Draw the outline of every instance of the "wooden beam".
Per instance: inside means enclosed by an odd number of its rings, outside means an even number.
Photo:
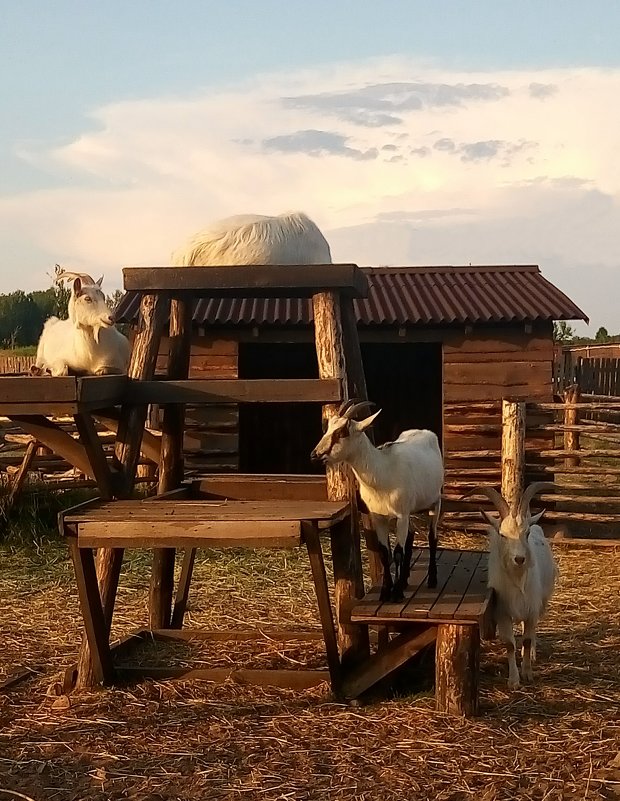
[[[329,681],[329,673],[325,670],[246,669],[218,668],[204,669],[180,667],[130,666],[124,666],[116,668],[118,673],[128,678],[180,679],[185,680],[204,680],[219,684],[231,681],[240,684],[263,686],[274,686],[279,688],[300,690],[312,688]]]
[[[505,400],[502,405],[502,438],[501,461],[502,480],[501,493],[511,508],[519,503],[524,490],[525,478],[525,403]]]
[[[158,494],[166,493],[178,487],[183,479],[183,438],[185,415],[185,404],[180,403],[166,405],[163,412],[161,454],[159,468],[159,479]],[[149,619],[151,628],[166,628],[170,626],[171,620],[174,583],[175,548],[155,549],[153,554],[152,569],[149,594]],[[189,373],[191,342],[192,302],[176,299],[171,302],[169,333],[169,351],[167,369],[167,377],[171,380],[187,379]]]
[[[422,632],[416,627],[399,635],[350,674],[345,680],[343,691],[346,698],[357,698],[377,683],[388,676],[422,650],[434,642],[437,636],[437,627],[431,625]]]
[[[161,437],[157,436],[145,429],[143,432],[142,439],[140,446],[140,452],[147,458],[158,465],[161,452]],[[107,409],[104,411],[97,411],[93,413],[93,417],[110,431],[117,434],[119,424],[120,414],[120,410],[112,409]]]
[[[47,418],[43,416],[31,416],[11,415],[10,419],[19,425],[22,429],[73,465],[90,478],[96,478],[85,448],[80,442]]]
[[[438,711],[445,712],[449,714],[467,717],[477,715],[480,656],[480,638],[478,626],[462,626],[451,624],[443,624],[438,627],[436,651],[436,672],[435,683],[436,703]]]
[[[197,405],[209,403],[287,403],[302,402],[337,403],[342,399],[341,380],[299,379],[280,379],[276,382],[272,379],[187,379],[185,380],[143,380],[131,382],[127,391],[128,402],[132,404],[188,404]]]
[[[82,444],[88,456],[101,496],[106,499],[111,499],[114,494],[113,482],[115,477],[112,473],[104,452],[92,419],[88,413],[77,413],[74,417],[77,430]]]
[[[3,505],[3,512],[6,516],[12,508],[20,494],[27,480],[29,470],[38,448],[37,440],[33,439],[27,446],[24,456],[17,472],[13,478],[10,485],[10,489]]]
[[[364,591],[359,528],[359,515],[353,513],[347,522],[331,529],[332,558],[335,578],[335,601],[338,641],[341,659],[344,670],[366,659],[369,653],[368,629],[364,627],[351,625],[347,620],[347,610],[355,599],[362,597]],[[332,291],[314,295],[313,304],[315,338],[319,375],[323,379],[330,378],[344,381],[343,400],[350,397],[346,364],[340,301],[338,295]],[[347,500],[351,503],[355,503],[355,485],[351,471],[345,465],[329,465],[327,469],[327,492],[330,500]],[[330,404],[323,407],[323,416],[326,421],[337,412],[337,406]]]
[[[368,290],[368,281],[364,273],[355,264],[330,264],[326,265],[269,265],[198,267],[192,266],[190,270],[173,267],[126,268],[122,271],[125,290],[147,292],[166,291],[175,296],[185,292],[194,300],[203,297],[247,297],[251,298],[258,297],[308,297],[320,291],[336,290],[349,294],[353,297],[366,297]]]

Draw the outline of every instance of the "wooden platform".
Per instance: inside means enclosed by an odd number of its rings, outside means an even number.
[[[328,529],[349,515],[350,504],[346,501],[338,502],[306,500],[287,501],[283,500],[181,500],[162,500],[96,501],[67,511],[62,517],[63,525],[74,530],[79,548],[111,548],[248,547],[291,548],[300,546],[303,541],[304,524],[314,524],[319,530]]]
[[[487,587],[488,571],[488,553],[480,551],[437,549],[438,587],[429,590],[426,585],[428,569],[428,549],[414,549],[409,585],[402,603],[380,602],[380,587],[374,588],[351,608],[351,621],[356,623],[375,624],[391,624],[421,622],[430,623],[452,623],[462,625],[479,625],[484,638],[492,624],[492,593]]]
[[[102,409],[119,404],[124,398],[128,380],[126,376],[91,376],[83,377],[69,376],[63,377],[41,376],[25,375],[0,375],[0,415],[5,416],[31,415],[60,416],[73,415],[83,410]]]

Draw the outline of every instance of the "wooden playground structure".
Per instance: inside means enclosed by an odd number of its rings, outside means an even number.
[[[127,377],[58,378],[0,377],[0,412],[96,481],[101,497],[62,512],[59,524],[70,545],[86,636],[76,665],[67,670],[66,685],[108,684],[123,676],[185,676],[220,681],[229,679],[301,689],[328,680],[335,695],[349,700],[360,696],[435,642],[436,707],[449,713],[477,714],[480,639],[494,634],[492,597],[486,587],[487,555],[479,551],[440,550],[438,588],[426,589],[427,550],[415,550],[409,587],[402,603],[380,603],[377,586],[381,571],[372,532],[366,531],[373,588],[364,594],[359,513],[351,473],[342,467],[328,467],[326,476],[227,474],[188,479],[183,468],[184,404],[317,402],[327,417],[346,399],[367,397],[352,300],[367,293],[367,279],[357,266],[328,264],[298,267],[158,268],[124,269],[124,288],[141,293],[140,320]],[[197,548],[301,548],[307,549],[325,647],[327,670],[194,670],[118,666],[114,657],[146,639],[210,639],[224,645],[251,633],[194,631],[182,629]],[[192,305],[200,297],[312,297],[319,379],[239,380],[188,379]],[[153,550],[148,625],[111,647],[110,630],[124,551],[130,547]],[[132,498],[140,452],[159,464],[158,493],[145,501]],[[154,378],[160,340],[169,316],[170,349],[166,377]],[[164,408],[161,438],[155,438],[145,428],[148,404],[157,404]],[[95,431],[95,421],[103,424],[117,436],[113,458],[107,459]],[[79,436],[76,440],[48,419],[52,414],[72,414]],[[334,576],[333,598],[328,586],[323,548],[328,540]],[[182,569],[175,593],[174,570],[177,550],[183,551]],[[302,639],[302,632],[279,632],[281,639]]]

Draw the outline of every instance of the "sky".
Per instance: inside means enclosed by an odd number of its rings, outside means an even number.
[[[318,223],[331,245],[333,261],[372,265],[461,264],[536,264],[587,313],[592,322],[576,329],[593,335],[600,325],[620,333],[620,162],[616,155],[620,138],[620,4],[615,0],[492,0],[355,0],[219,0],[53,0],[0,0],[0,292],[46,288],[55,263],[101,276],[108,292],[122,285],[121,267],[169,264],[172,251],[213,220],[233,214],[304,210]]]

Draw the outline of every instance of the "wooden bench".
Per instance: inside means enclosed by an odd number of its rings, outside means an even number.
[[[437,588],[428,589],[426,585],[428,569],[428,548],[414,550],[409,584],[403,602],[380,602],[380,587],[374,588],[351,606],[350,621],[361,625],[389,626],[399,633],[355,672],[346,678],[343,689],[345,697],[356,698],[397,669],[426,647],[435,642],[435,690],[437,709],[451,713],[473,715],[478,711],[478,682],[480,651],[480,638],[490,639],[494,636],[493,595],[487,587],[488,569],[488,553],[479,551],[439,549],[437,554],[439,579]]]

